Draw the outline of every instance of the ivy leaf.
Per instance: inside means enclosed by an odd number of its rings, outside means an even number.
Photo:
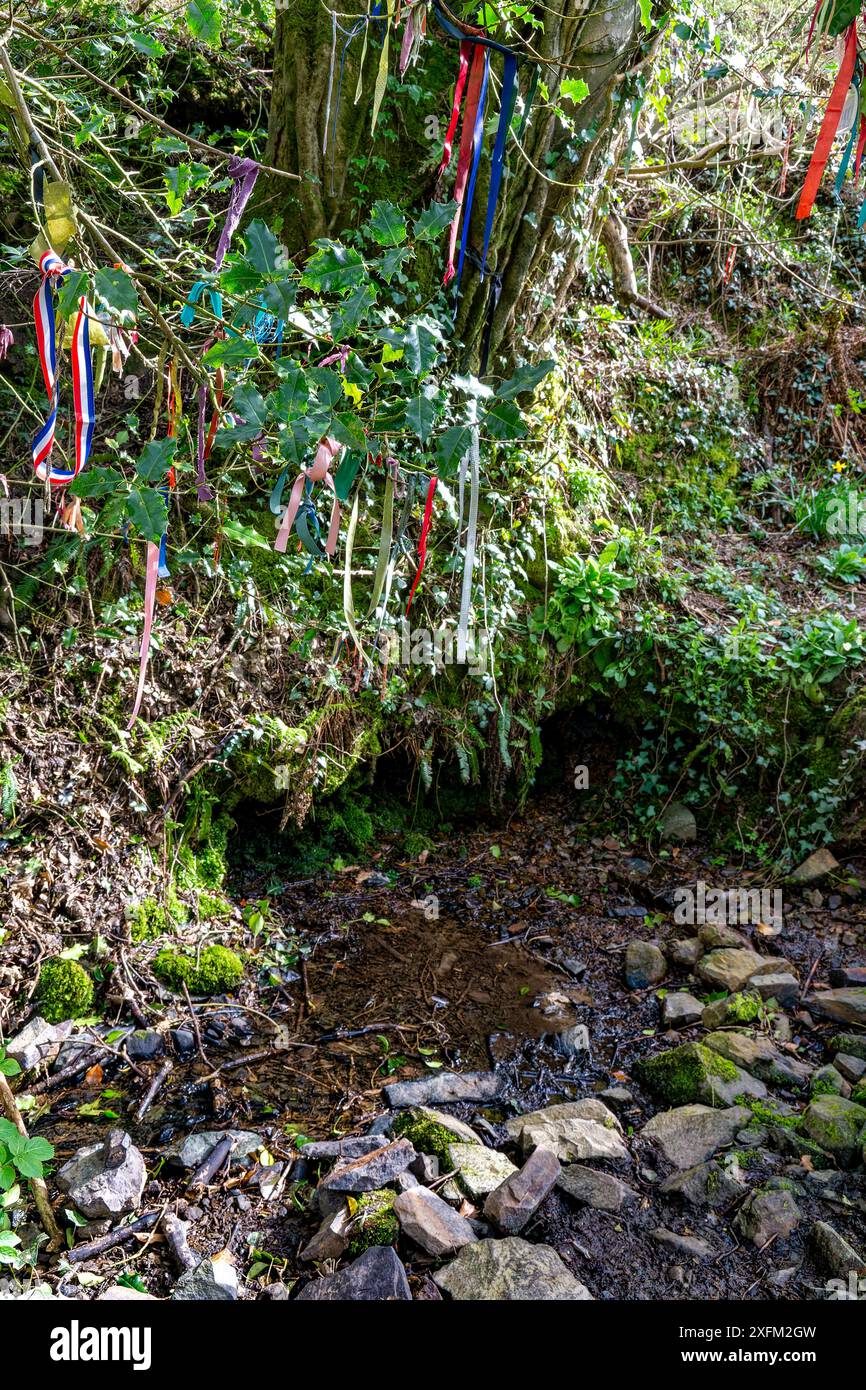
[[[152,488],[132,488],[126,500],[126,512],[136,529],[149,541],[158,542],[166,528],[167,514],[166,501],[158,491]]]
[[[525,437],[526,432],[521,413],[516,405],[509,401],[497,401],[492,407],[485,412],[482,421],[482,428],[496,439],[515,440]]]
[[[216,342],[204,355],[201,362],[207,367],[216,367],[221,365],[240,364],[250,358],[258,356],[258,349],[255,343],[250,340],[238,338],[229,338]]]
[[[219,8],[214,0],[190,0],[186,13],[187,24],[193,36],[208,44],[214,45],[219,41],[222,21]]]
[[[650,31],[652,27],[652,0],[639,0],[640,8],[641,23],[646,30]]]
[[[190,185],[191,166],[186,163],[175,166],[169,166],[164,173],[164,181],[166,185],[166,191],[165,196],[170,215],[175,216],[179,214],[183,206],[183,202]]]
[[[556,364],[553,359],[546,359],[539,364],[522,366],[515,374],[498,388],[495,393],[498,398],[504,400],[512,399],[520,394],[531,390],[555,368]]]
[[[357,251],[334,242],[324,240],[317,243],[318,249],[308,261],[300,282],[302,286],[320,293],[339,292],[358,287],[366,278],[366,268],[362,258]]]
[[[406,240],[407,230],[405,219],[396,207],[388,201],[380,200],[375,202],[366,227],[377,244],[383,247],[395,247]]]
[[[97,270],[94,281],[95,294],[103,299],[108,307],[123,312],[136,313],[138,306],[138,295],[134,283],[128,274],[119,268]]]
[[[176,438],[165,438],[147,443],[136,465],[136,475],[146,482],[158,481],[164,478],[173,463],[176,446]]]
[[[564,79],[560,85],[560,95],[565,98],[570,100],[576,104],[582,103],[590,94],[590,90],[588,84],[582,79]]]
[[[93,466],[80,474],[68,485],[68,489],[71,494],[82,499],[103,497],[115,493],[123,483],[123,478],[119,471],[112,468]]]
[[[263,221],[256,219],[250,223],[245,232],[246,248],[246,259],[258,271],[263,274],[271,274],[277,269],[280,245],[277,239]]]
[[[419,394],[408,401],[405,408],[404,416],[405,424],[423,443],[428,439],[431,434],[437,411],[437,401],[423,394]]]
[[[424,241],[436,241],[441,233],[452,221],[458,205],[453,200],[445,204],[434,202],[424,209],[414,224],[413,231],[416,239]]]

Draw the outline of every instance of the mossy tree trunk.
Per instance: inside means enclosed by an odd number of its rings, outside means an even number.
[[[302,252],[315,238],[338,234],[356,223],[376,197],[419,209],[435,195],[437,167],[457,69],[457,44],[443,35],[431,13],[419,63],[399,85],[394,75],[399,39],[392,33],[389,86],[374,140],[370,135],[372,95],[380,53],[380,36],[370,31],[360,101],[354,101],[363,41],[360,33],[346,50],[337,115],[333,116],[346,37],[338,31],[331,121],[327,154],[323,153],[332,53],[332,24],[329,9],[317,0],[295,0],[291,7],[278,10],[267,162],[302,174],[301,187],[274,179],[262,192],[268,211],[279,214],[282,238],[292,254]],[[631,118],[630,78],[646,60],[649,43],[640,22],[639,0],[564,0],[558,13],[543,10],[544,31],[527,30],[527,37],[542,60],[541,77],[546,93],[539,91],[521,152],[512,141],[489,258],[502,277],[502,293],[493,333],[493,353],[538,337],[560,309],[577,269],[571,228],[593,213],[581,203],[581,186]],[[470,358],[478,350],[488,287],[472,272],[466,274],[456,328]],[[556,117],[562,80],[583,79],[590,93],[576,110],[577,138]],[[473,243],[481,246],[492,136],[489,125],[473,216]],[[345,0],[339,7],[343,29],[351,25],[345,14],[366,11],[364,0]],[[528,61],[521,75],[522,95],[528,86]],[[498,89],[501,59],[493,57]],[[450,197],[450,185],[439,196]]]

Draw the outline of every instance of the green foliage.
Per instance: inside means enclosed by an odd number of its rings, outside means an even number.
[[[181,992],[184,983],[193,995],[210,995],[226,993],[235,990],[242,980],[244,971],[243,961],[233,950],[218,944],[214,944],[203,949],[198,958],[197,965],[195,958],[167,948],[159,952],[153,964],[154,973],[173,990]]]
[[[90,975],[77,961],[55,957],[45,960],[41,966],[36,994],[40,1014],[49,1022],[55,1023],[84,1016],[92,1011],[94,995],[94,986]]]
[[[393,1189],[380,1189],[349,1198],[349,1204],[351,1217],[348,1253],[354,1258],[373,1246],[391,1245],[398,1239],[400,1229],[399,1222],[392,1209],[397,1195]]]
[[[537,609],[533,619],[555,639],[559,651],[564,652],[575,646],[580,653],[592,652],[600,671],[605,670],[610,649],[610,643],[618,625],[622,591],[633,587],[634,580],[618,571],[616,565],[619,547],[612,542],[596,557],[571,556],[559,564],[552,564],[557,580],[549,602],[546,620],[543,609]]]

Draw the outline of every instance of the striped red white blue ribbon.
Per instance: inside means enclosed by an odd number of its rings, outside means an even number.
[[[50,249],[40,257],[41,284],[34,299],[34,315],[38,352],[49,403],[49,411],[46,421],[34,438],[32,448],[34,468],[41,479],[48,478],[53,485],[62,487],[74,479],[85,465],[91,448],[95,423],[94,384],[90,346],[89,313],[85,298],[81,296],[73,331],[71,357],[75,437],[74,463],[70,469],[50,463],[55,438],[59,393],[54,295],[56,285],[72,270]]]

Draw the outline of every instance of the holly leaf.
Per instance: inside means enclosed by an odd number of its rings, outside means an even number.
[[[414,224],[413,231],[416,239],[424,241],[436,241],[442,232],[452,221],[458,205],[453,200],[445,204],[434,202],[424,209]]]
[[[358,251],[335,242],[323,240],[317,243],[318,248],[308,261],[300,282],[302,286],[320,293],[339,292],[355,288],[366,279],[366,267]]]
[[[259,355],[258,348],[253,341],[240,338],[229,338],[217,342],[205,353],[202,359],[203,365],[207,367],[216,367],[222,365],[237,365]]]
[[[108,307],[120,312],[136,313],[138,306],[138,294],[131,277],[124,271],[118,268],[97,270],[94,280],[95,294],[104,301]]]
[[[506,440],[515,440],[525,437],[526,431],[521,413],[516,405],[509,401],[498,401],[484,413],[481,427],[494,438]]]
[[[103,497],[115,493],[124,481],[120,472],[112,468],[95,466],[78,475],[69,485],[68,489],[71,494],[82,499]]]
[[[131,522],[144,538],[157,543],[166,529],[167,515],[167,507],[165,499],[156,489],[146,488],[131,488],[126,501],[125,510]]]
[[[388,201],[380,200],[374,203],[366,228],[377,244],[383,247],[395,247],[406,240],[407,232],[406,221],[397,208]]]
[[[309,400],[309,387],[304,371],[290,363],[284,368],[280,365],[282,380],[270,398],[273,412],[280,420],[287,422],[303,414]]]
[[[495,394],[499,399],[508,400],[533,389],[555,368],[556,364],[553,359],[546,359],[539,364],[522,366],[517,372],[497,389]]]
[[[285,320],[295,305],[296,299],[296,287],[293,281],[286,279],[264,285],[261,294],[264,307],[278,319]]]
[[[165,438],[147,443],[136,465],[136,475],[146,482],[158,481],[164,478],[173,463],[176,446],[176,438]]]
[[[443,465],[447,468],[456,460],[462,459],[470,447],[472,434],[470,427],[465,425],[449,427],[437,437],[437,456]]]
[[[646,31],[650,31],[652,27],[652,6],[653,0],[639,0],[641,22]]]
[[[187,24],[192,35],[203,42],[214,45],[219,41],[222,21],[219,8],[214,0],[190,0],[186,13]]]
[[[426,375],[437,360],[441,338],[441,330],[437,322],[428,316],[410,321],[406,328],[404,340],[404,348],[407,365],[417,378]]]
[[[423,394],[418,394],[407,402],[404,413],[405,425],[424,443],[431,434],[437,411],[437,401],[428,396]]]
[[[256,219],[250,223],[245,232],[246,248],[246,259],[260,274],[271,274],[277,269],[280,245],[277,239],[263,221]]]
[[[590,92],[588,84],[582,79],[564,79],[560,85],[560,95],[576,104],[580,104],[589,96]]]

